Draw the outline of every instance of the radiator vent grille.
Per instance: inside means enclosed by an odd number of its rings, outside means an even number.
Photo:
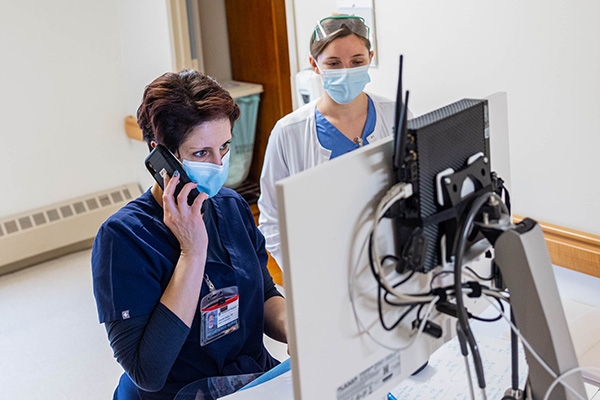
[[[0,219],[0,275],[43,261],[91,246],[96,233],[103,221],[128,202],[141,194],[140,187],[135,183],[96,193]]]
[[[75,201],[75,202],[58,206],[51,206],[42,211],[34,211],[30,214],[18,217],[12,217],[2,223],[4,230],[0,227],[0,236],[4,235],[4,231],[8,235],[20,233],[28,229],[50,223],[58,223],[63,219],[79,215],[96,210],[101,207],[108,207],[112,205],[122,205],[133,199],[130,190],[125,188],[107,193],[103,193],[97,196]]]

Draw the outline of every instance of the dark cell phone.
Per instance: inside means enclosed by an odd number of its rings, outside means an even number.
[[[176,199],[185,184],[192,182],[188,175],[187,175],[178,159],[164,146],[158,143],[145,160],[145,164],[147,168],[161,188],[164,190],[164,180],[163,176],[165,173],[170,177],[172,177],[175,171],[179,171],[180,180],[176,187],[174,195]],[[192,205],[195,198],[199,195],[199,191],[195,187],[190,193],[188,197],[188,204]],[[202,211],[204,211],[204,205],[203,203]]]

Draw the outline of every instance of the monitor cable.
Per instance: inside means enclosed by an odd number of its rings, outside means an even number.
[[[357,276],[359,268],[358,261],[361,260],[365,250],[368,246],[370,238],[370,235],[365,238],[358,255],[357,261],[354,265],[349,280],[349,294],[352,311],[357,325],[360,332],[365,333],[373,342],[381,347],[391,351],[402,351],[407,349],[415,343],[422,335],[426,325],[425,323],[419,324],[416,334],[412,336],[408,342],[401,346],[395,347],[387,345],[377,338],[363,322],[358,311],[355,297],[356,285],[355,277]],[[429,298],[421,296],[417,303],[426,302],[428,305],[424,319],[428,320],[433,310],[438,299],[438,296],[428,296]],[[415,302],[407,304],[410,306]],[[384,262],[385,257],[380,262]]]
[[[500,204],[504,205],[500,197],[494,192],[487,192],[474,199],[459,233],[454,267],[455,287],[455,295],[458,321],[469,345],[479,386],[482,390],[486,399],[484,390],[486,386],[485,379],[481,357],[478,346],[468,321],[468,316],[462,295],[462,285],[461,278],[463,258],[466,250],[467,242],[476,218],[483,207],[492,198],[498,200]],[[507,206],[504,206],[505,211]]]
[[[387,212],[397,201],[410,197],[413,193],[412,184],[404,182],[400,182],[392,186],[385,194],[378,204],[374,215],[372,232],[371,233],[372,239],[370,240],[374,243],[377,239],[377,232],[379,223],[385,216]],[[372,258],[376,273],[379,278],[378,281],[382,284],[386,291],[400,300],[407,303],[422,302],[430,302],[436,299],[436,296],[427,296],[425,297],[412,295],[400,292],[394,288],[392,284],[386,279],[381,262],[377,246],[374,244],[371,246],[373,254]]]
[[[514,393],[518,393],[519,389],[519,379],[518,368],[519,364],[518,355],[518,337],[516,333],[511,329],[511,333],[510,337],[511,341],[511,365],[512,383],[511,388]],[[516,325],[516,322],[513,309],[511,306],[510,313],[510,318],[512,323]],[[502,313],[504,310],[502,307]],[[502,314],[499,315],[502,317]]]
[[[468,352],[466,336],[465,336],[458,320],[456,324],[457,337],[459,342],[461,353],[463,357],[465,363],[465,367],[467,375],[467,378],[469,385],[470,396],[472,400],[475,400],[475,396],[472,381],[471,371],[468,360]]]

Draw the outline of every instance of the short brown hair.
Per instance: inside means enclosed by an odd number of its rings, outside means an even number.
[[[321,40],[316,40],[315,34],[311,35],[310,48],[311,56],[316,60],[318,57],[330,43],[339,38],[346,37],[350,35],[354,35],[363,41],[368,51],[372,50],[371,49],[371,43],[369,39],[353,32],[350,28],[343,24],[341,28],[331,33],[325,38]],[[328,21],[323,21],[324,26]],[[340,16],[345,16],[345,14],[340,14]]]
[[[138,124],[142,130],[144,140],[149,146],[153,140],[167,147],[171,152],[176,152],[181,144],[188,136],[191,130],[201,123],[223,118],[229,119],[232,128],[240,113],[239,107],[229,93],[214,78],[194,70],[184,70],[178,73],[165,73],[156,79],[146,87],[141,104],[137,111]]]

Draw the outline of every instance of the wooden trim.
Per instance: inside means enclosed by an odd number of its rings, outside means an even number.
[[[285,6],[285,0],[225,0],[230,57],[233,80],[261,84],[264,90],[259,105],[253,155],[248,177],[252,182],[259,183],[265,152],[270,133],[277,121],[292,111],[292,100]]]
[[[600,278],[600,236],[582,232],[543,222],[537,221],[543,230],[552,263],[559,266]],[[517,223],[525,218],[515,215],[512,220]]]
[[[125,129],[127,136],[131,138],[136,140],[143,141],[143,138],[142,131],[139,127],[136,118],[132,116],[129,116],[125,117]]]

